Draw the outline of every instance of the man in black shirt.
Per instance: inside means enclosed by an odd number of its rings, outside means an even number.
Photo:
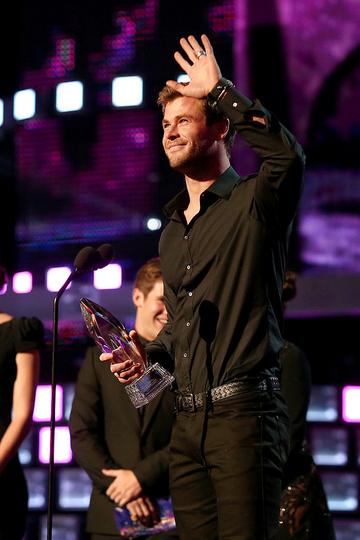
[[[155,341],[145,348],[151,360],[174,359],[177,388],[176,406],[177,412],[170,448],[171,457],[170,472],[171,490],[179,533],[183,540],[215,539],[260,540],[272,538],[278,522],[282,470],[287,452],[287,419],[277,380],[278,356],[283,344],[280,328],[282,313],[281,296],[289,233],[301,192],[304,162],[302,150],[291,133],[257,101],[253,102],[236,90],[231,82],[223,78],[207,36],[202,36],[202,47],[193,36],[179,41],[188,59],[176,51],[175,59],[190,78],[190,83],[184,84],[169,81],[158,97],[163,110],[163,145],[171,167],[185,175],[186,188],[166,206],[169,221],[160,239],[160,255],[165,287],[165,299],[169,321]],[[236,130],[257,153],[263,162],[257,174],[242,179],[230,166],[229,155],[231,140]],[[122,383],[129,383],[141,374],[141,365],[132,366],[119,357],[111,369]],[[102,360],[113,359],[111,355],[102,355]]]

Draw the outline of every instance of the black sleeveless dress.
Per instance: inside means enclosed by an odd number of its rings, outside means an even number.
[[[11,421],[13,394],[13,389],[17,371],[15,359],[17,353],[29,351],[35,349],[41,349],[43,345],[43,326],[40,320],[36,318],[21,317],[12,319],[0,325],[0,440],[4,434]],[[26,482],[22,468],[16,455],[0,474],[0,540],[21,540],[25,532],[28,496]]]

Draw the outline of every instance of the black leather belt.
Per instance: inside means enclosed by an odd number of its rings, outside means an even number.
[[[259,379],[238,380],[214,388],[207,392],[194,394],[188,393],[177,393],[175,400],[175,407],[177,412],[183,411],[194,412],[204,406],[204,403],[211,403],[236,395],[246,392],[253,391],[259,392],[266,391],[280,391],[280,383],[278,378],[274,376],[270,376],[259,380]]]

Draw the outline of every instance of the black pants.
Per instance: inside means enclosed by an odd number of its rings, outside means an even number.
[[[213,403],[210,410],[178,413],[174,424],[170,448],[170,484],[178,532],[182,540],[268,540],[274,536],[278,525],[282,475],[288,451],[288,421],[284,402],[277,392],[245,392]]]

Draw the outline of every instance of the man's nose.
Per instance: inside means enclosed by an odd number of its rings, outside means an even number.
[[[166,131],[166,134],[167,138],[172,140],[178,137],[178,129],[176,124],[172,124],[174,125],[170,125]]]

